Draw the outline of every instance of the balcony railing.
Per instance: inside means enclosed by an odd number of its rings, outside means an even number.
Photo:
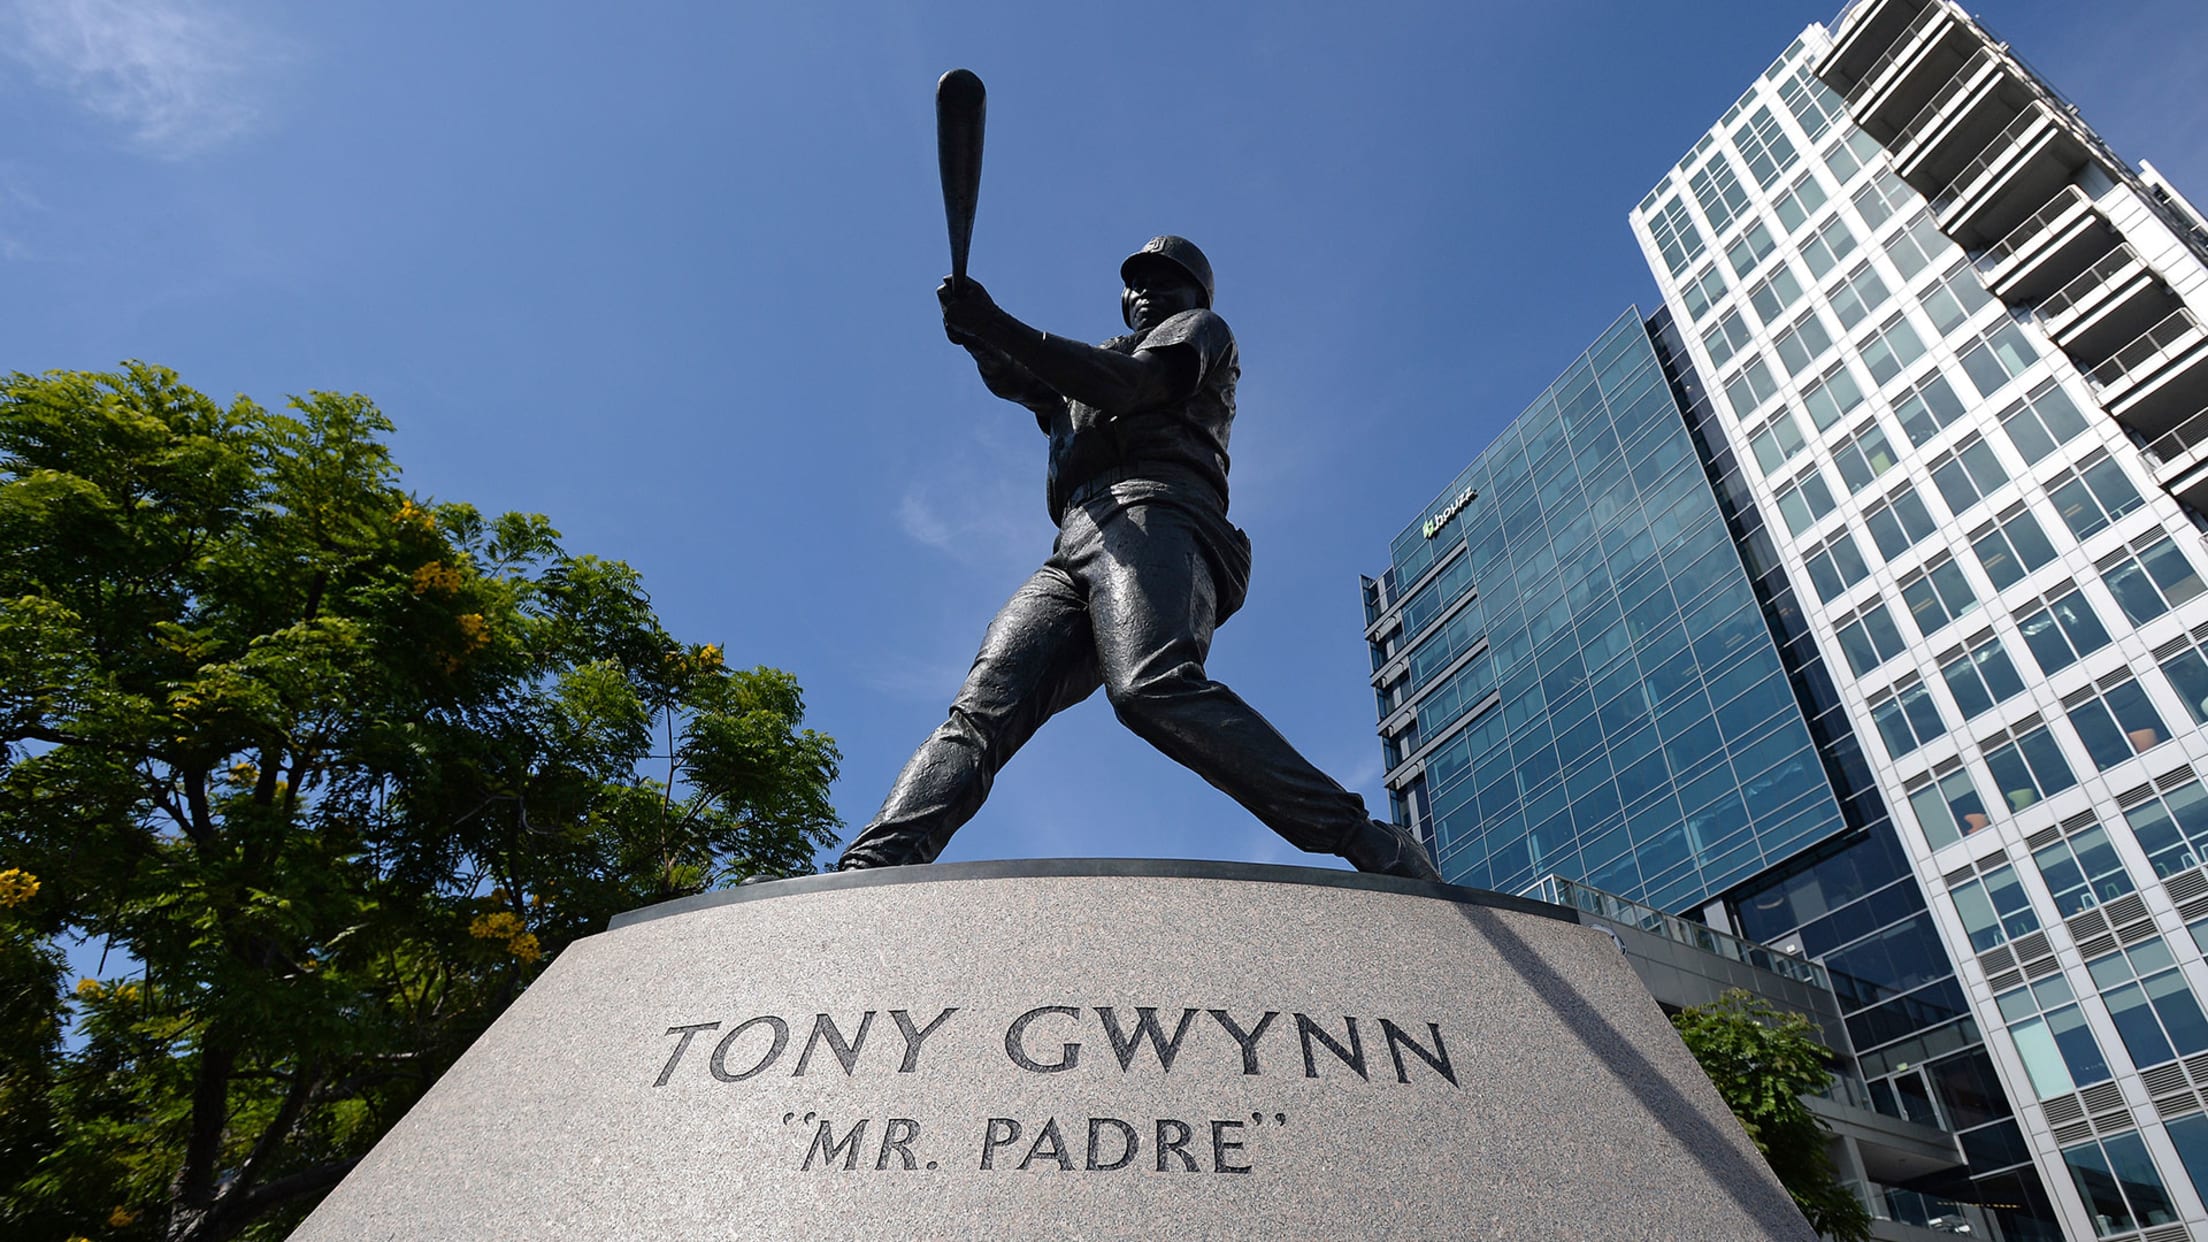
[[[2157,437],[2148,447],[2148,452],[2162,463],[2174,462],[2191,451],[2208,443],[2208,407],[2180,421],[2172,430]]]
[[[1993,60],[1995,53],[1989,48],[1982,48],[1961,66],[1952,78],[1934,94],[1909,122],[1903,126],[1888,147],[1897,154],[1905,150],[1929,128],[1947,106],[1981,68]]]
[[[1844,98],[1847,103],[1854,104],[1868,92],[1870,86],[1907,51],[1912,42],[1946,14],[1943,4],[1930,4],[1892,41],[1881,55],[1846,93]]]
[[[1951,181],[1949,185],[1931,204],[1935,213],[1942,213],[1972,189],[1976,180],[2007,156],[2028,132],[2050,117],[2042,106],[2035,103],[2017,116],[1993,139]]]
[[[1979,263],[1980,271],[1991,271],[2033,244],[2066,212],[2079,205],[2090,205],[2091,201],[2077,185],[2066,185],[2044,206],[2014,228],[1985,252]]]
[[[1535,885],[1528,896],[1577,909],[1607,920],[1631,926],[1743,964],[1830,991],[1831,981],[1823,966],[1660,911],[1553,874]]]
[[[2070,281],[2040,304],[2036,310],[2042,322],[2051,322],[2099,289],[2125,267],[2144,264],[2128,244],[2121,244]]]
[[[2149,370],[2166,360],[2173,347],[2188,335],[2198,333],[2200,324],[2187,309],[2174,311],[2120,350],[2112,357],[2087,373],[2087,378],[2096,390],[2104,392]]]

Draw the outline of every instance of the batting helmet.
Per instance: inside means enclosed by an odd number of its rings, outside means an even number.
[[[1213,305],[1215,290],[1211,266],[1201,250],[1187,239],[1172,235],[1162,235],[1153,238],[1123,262],[1121,272],[1124,283],[1138,262],[1163,261],[1173,265],[1196,282],[1203,294],[1203,305],[1208,308]]]

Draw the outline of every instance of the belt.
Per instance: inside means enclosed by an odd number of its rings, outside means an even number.
[[[1071,509],[1107,494],[1113,486],[1123,482],[1140,481],[1172,485],[1187,483],[1199,486],[1206,495],[1217,497],[1218,493],[1211,481],[1190,468],[1179,464],[1137,462],[1108,467],[1091,476],[1068,494],[1064,507]]]

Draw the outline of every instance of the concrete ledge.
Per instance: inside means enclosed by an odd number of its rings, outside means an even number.
[[[775,882],[641,910],[566,951],[300,1228],[298,1239],[942,1238],[1800,1239],[1813,1237],[1610,939],[1557,907],[1465,889],[1310,869],[1142,860],[1053,860],[912,868]]]

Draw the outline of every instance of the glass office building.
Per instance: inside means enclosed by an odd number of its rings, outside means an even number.
[[[1393,542],[1390,569],[1365,590],[1393,812],[1421,832],[1452,879],[1516,892],[1555,873],[1810,959],[1826,968],[1874,1106],[1954,1132],[1964,1169],[1934,1175],[1980,1234],[2011,1239],[2208,1237],[2208,667],[2208,223],[2150,166],[2121,161],[2054,90],[1951,0],[1859,0],[1785,49],[1629,214],[1664,306],[1620,321]],[[1671,443],[1685,446],[1694,470],[1673,474]]]
[[[1830,29],[1815,25],[1766,69],[1630,215],[1673,322],[1678,369],[1707,379],[1704,455],[1729,504],[1764,532],[1743,559],[1768,561],[1824,667],[1854,753],[1827,759],[1852,820],[1875,794],[1887,821],[1712,897],[1704,916],[1884,989],[1888,1021],[1849,1020],[1867,1077],[1883,1066],[1888,1099],[1931,1110],[1962,1134],[1981,1202],[2029,1204],[1992,1217],[2000,1236],[2171,1239],[2208,1235],[2208,960],[2208,876],[2199,865],[2208,837],[2208,551],[2200,534],[2208,486],[2208,225],[2150,166],[2126,164],[2014,53],[1950,0],[1857,0]]]
[[[1642,316],[1634,310],[1619,319],[1465,469],[1446,492],[1395,539],[1393,565],[1366,589],[1391,792],[1409,810],[1453,881],[1514,893],[1553,873],[1665,909],[1691,906],[1842,830],[1844,822]]]

